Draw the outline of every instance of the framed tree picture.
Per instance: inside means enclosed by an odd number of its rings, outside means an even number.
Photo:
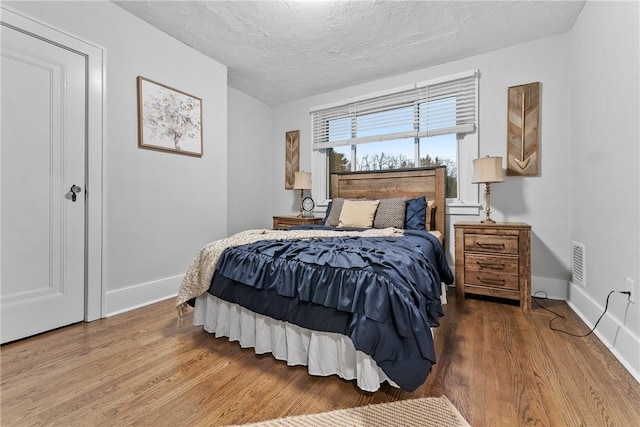
[[[138,100],[138,146],[144,148],[200,157],[203,153],[202,102],[200,98],[151,80],[138,76],[137,80]]]

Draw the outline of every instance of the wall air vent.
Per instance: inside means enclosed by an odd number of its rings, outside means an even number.
[[[585,248],[585,244],[573,241],[572,248],[572,283],[586,287],[586,269]]]

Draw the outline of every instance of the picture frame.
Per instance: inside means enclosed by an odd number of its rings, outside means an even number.
[[[202,157],[203,151],[202,100],[198,97],[138,75],[137,82],[138,116],[138,146],[142,148],[191,156]]]

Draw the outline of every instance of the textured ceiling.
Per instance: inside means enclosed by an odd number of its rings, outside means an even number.
[[[568,31],[583,7],[584,1],[197,1],[117,1],[118,5],[170,35],[228,67],[228,82],[230,86],[271,105],[276,105],[315,94],[431,66]]]

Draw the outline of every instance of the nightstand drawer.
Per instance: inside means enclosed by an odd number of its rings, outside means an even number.
[[[282,229],[291,228],[289,227],[297,226],[302,224],[302,222],[296,220],[284,219],[279,219],[276,224],[277,228]]]
[[[480,234],[464,234],[464,251],[493,253],[500,254],[518,254],[518,236],[507,236]]]
[[[273,228],[283,230],[296,226],[305,225],[318,225],[322,224],[322,217],[303,217],[288,215],[283,215],[281,216],[273,216]]]
[[[465,268],[467,271],[488,272],[509,274],[518,275],[518,258],[506,256],[497,256],[466,253],[465,256]]]
[[[466,270],[465,275],[466,283],[484,287],[519,290],[519,277],[515,275],[474,271]]]

